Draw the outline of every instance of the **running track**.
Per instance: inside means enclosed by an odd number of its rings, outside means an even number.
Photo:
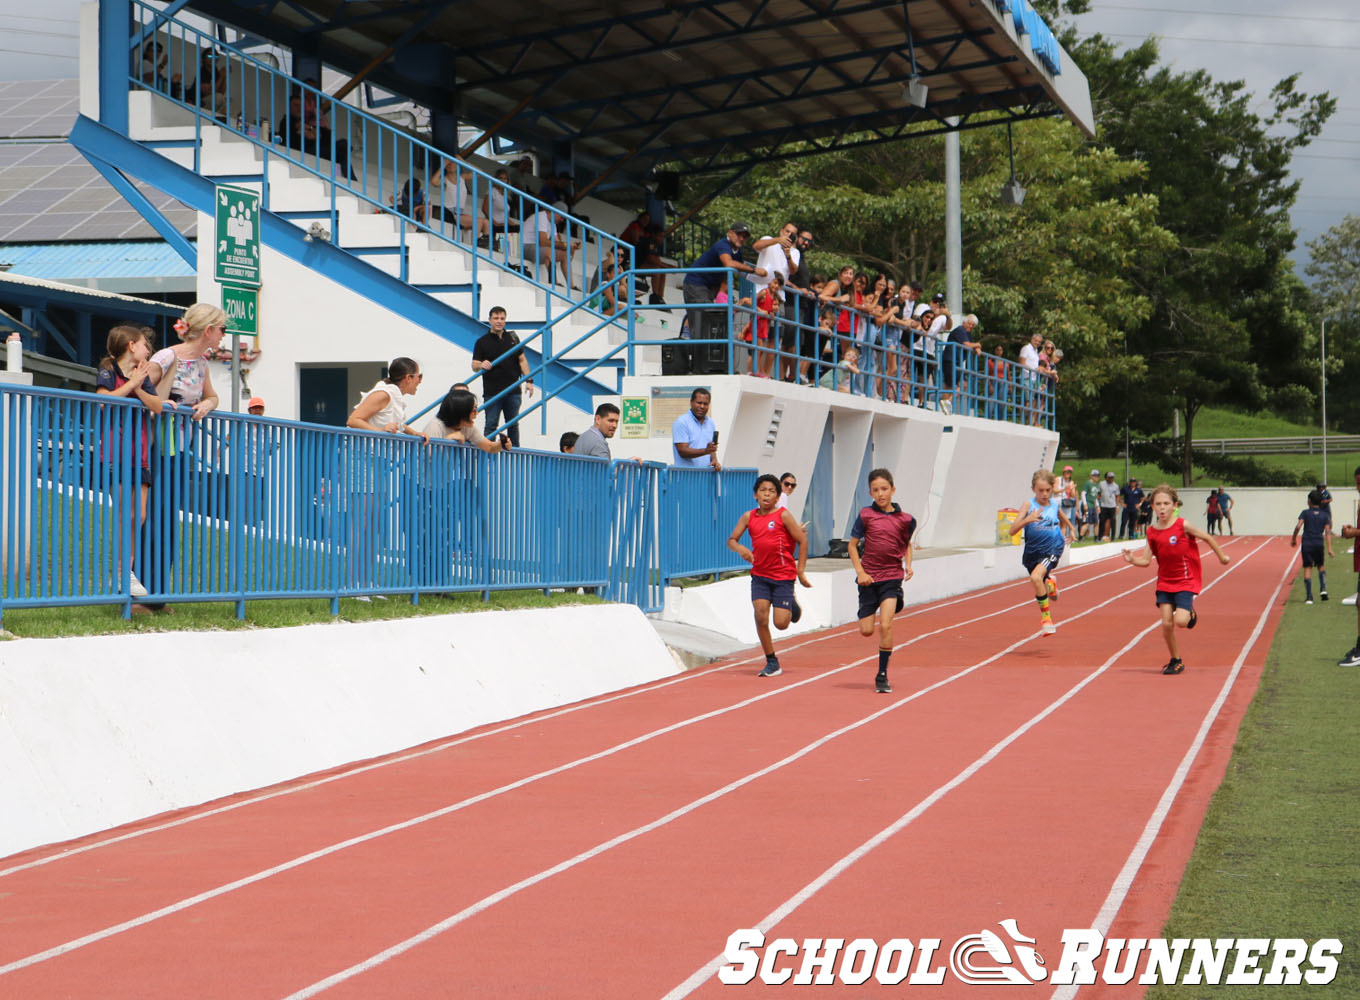
[[[1180,634],[1187,673],[1163,678],[1166,650],[1156,629],[1152,572],[1112,559],[1062,572],[1057,636],[1040,636],[1033,601],[1022,582],[984,590],[899,615],[890,696],[874,695],[875,643],[844,627],[779,643],[784,676],[757,680],[758,655],[317,776],[0,861],[0,998],[79,998],[676,997],[774,989],[761,983],[725,988],[714,976],[729,933],[758,925],[771,938],[942,938],[945,955],[954,940],[1013,916],[1053,966],[1063,928],[1097,927],[1116,936],[1158,937],[1209,799],[1221,779],[1241,716],[1253,694],[1296,562],[1282,539],[1225,539],[1233,564],[1221,568],[1206,551],[1200,627]],[[999,990],[949,981],[931,997],[985,997]],[[1085,987],[1080,997],[1138,997],[1141,987]],[[844,991],[888,992],[873,981]],[[1070,996],[1048,985],[1026,995]]]

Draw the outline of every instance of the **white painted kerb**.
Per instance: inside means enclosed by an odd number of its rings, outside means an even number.
[[[366,623],[337,623],[286,629],[20,640],[0,644],[0,799],[6,820],[0,827],[0,856],[435,740],[476,726],[570,703],[677,673],[678,667],[643,615],[631,605],[593,605],[568,608],[491,612]]]

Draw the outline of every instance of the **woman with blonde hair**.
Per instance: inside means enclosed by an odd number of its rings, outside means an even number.
[[[154,437],[155,452],[150,461],[154,473],[148,515],[142,525],[138,563],[143,569],[142,580],[151,595],[169,593],[176,575],[179,516],[193,495],[213,501],[221,494],[220,484],[214,480],[206,490],[197,478],[206,471],[187,460],[192,437],[190,428],[219,406],[219,398],[212,386],[206,354],[220,346],[228,318],[222,308],[206,303],[195,303],[173,324],[181,342],[157,352],[150,358],[148,378],[156,387],[158,397],[178,406],[190,407],[192,423],[185,422],[171,409],[165,411]],[[167,610],[162,602],[133,605],[134,610]]]
[[[206,303],[196,303],[188,308],[181,319],[175,321],[174,328],[181,340],[179,344],[163,349],[152,356],[152,378],[158,385],[158,394],[176,404],[193,407],[193,420],[200,420],[219,405],[220,400],[212,385],[206,355],[220,347],[228,318],[222,308]]]

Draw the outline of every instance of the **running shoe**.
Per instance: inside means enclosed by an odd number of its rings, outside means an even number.
[[[135,574],[131,574],[129,590],[130,596],[139,598],[147,596],[148,591]]]
[[[1048,595],[1050,600],[1056,600],[1058,597],[1059,589],[1056,579],[1050,576],[1046,580]]]
[[[1041,630],[1044,635],[1052,635],[1056,633],[1057,629],[1050,615],[1045,614],[1041,616]]]
[[[1338,666],[1360,666],[1360,645],[1357,646],[1351,650],[1338,662]]]
[[[774,677],[782,674],[782,669],[777,660],[767,660],[765,667],[759,672],[757,676],[762,677]]]
[[[1193,607],[1190,611],[1190,615],[1187,624],[1187,629],[1194,629],[1198,620],[1198,615],[1196,610]]]
[[[1305,605],[1310,605],[1310,606],[1314,604],[1314,601],[1310,598],[1309,598],[1304,601]]]
[[[1185,669],[1185,665],[1180,658],[1172,658],[1162,670],[1163,675],[1174,675],[1182,673]]]
[[[877,693],[891,693],[892,689],[886,674],[880,674],[876,676],[875,687]]]
[[[1329,601],[1329,596],[1327,590],[1322,590],[1319,595],[1321,601],[1325,602]]]
[[[802,608],[795,598],[792,605],[791,612],[791,621],[795,623],[799,622],[802,616]]]

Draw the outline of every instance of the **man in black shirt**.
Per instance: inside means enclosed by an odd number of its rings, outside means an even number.
[[[522,400],[521,393],[533,397],[533,379],[523,381],[521,389],[508,392],[498,400],[494,398],[516,382],[522,375],[529,375],[529,364],[522,348],[513,351],[519,344],[519,339],[513,332],[506,329],[506,310],[496,305],[489,311],[489,332],[478,339],[474,347],[471,365],[474,372],[482,372],[485,423],[484,434],[489,439],[493,439],[502,418],[507,422],[513,421],[519,414]],[[506,430],[513,447],[520,447],[519,427],[516,422]]]

